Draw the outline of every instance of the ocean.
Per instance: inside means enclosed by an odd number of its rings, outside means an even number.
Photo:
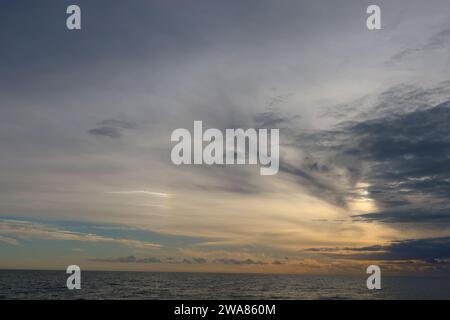
[[[367,290],[366,285],[366,278],[362,277],[250,274],[179,273],[147,272],[108,272],[86,271],[82,272],[81,290],[68,290],[66,286],[67,274],[63,271],[42,271],[0,270],[0,299],[246,299],[250,300],[259,299],[446,299],[450,299],[450,277],[382,277],[382,290]]]

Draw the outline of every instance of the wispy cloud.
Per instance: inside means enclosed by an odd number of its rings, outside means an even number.
[[[450,28],[446,28],[430,36],[425,42],[417,46],[404,49],[392,56],[390,60],[388,61],[388,65],[395,64],[395,63],[404,62],[404,60],[409,58],[418,57],[422,58],[431,51],[446,49],[450,46]]]
[[[145,195],[154,197],[167,198],[171,197],[171,194],[159,192],[155,192],[146,190],[129,190],[125,191],[114,191],[106,192],[110,194],[129,195]]]
[[[62,229],[42,224],[29,221],[17,220],[0,220],[0,235],[13,236],[19,239],[29,240],[33,239],[50,240],[67,241],[94,242],[115,243],[139,249],[153,249],[163,247],[159,244],[157,244],[133,239],[117,238],[103,236],[90,233],[85,233],[69,231]],[[3,238],[9,241],[10,244],[19,244],[19,240],[15,242],[7,239],[10,238]]]
[[[16,239],[2,236],[0,236],[0,242],[2,242],[15,246],[21,245],[20,244]]]

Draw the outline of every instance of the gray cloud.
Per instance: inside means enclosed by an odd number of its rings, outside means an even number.
[[[400,115],[416,111],[422,111],[446,101],[450,98],[450,81],[444,81],[429,87],[423,87],[404,83],[395,85],[384,90],[375,96],[371,95],[366,95],[360,98],[350,102],[337,105],[329,108],[322,116],[335,118],[341,121],[361,121],[383,117]]]
[[[106,258],[100,259],[102,258],[91,259],[91,261],[100,262],[110,262],[129,263],[162,263],[161,259],[155,258],[137,258],[134,256],[126,256],[128,257],[110,258]]]
[[[239,204],[239,197],[272,195],[285,180],[298,183],[299,191],[346,208],[348,200],[359,195],[355,185],[361,181],[370,183],[370,196],[382,211],[354,218],[365,221],[430,223],[436,225],[449,220],[445,216],[448,206],[445,153],[439,151],[447,133],[437,114],[433,119],[426,111],[444,101],[450,87],[448,82],[432,88],[422,88],[408,84],[448,77],[448,65],[430,59],[420,72],[405,73],[385,66],[384,62],[401,49],[391,36],[423,38],[430,34],[429,23],[435,21],[437,13],[448,13],[449,1],[412,1],[405,19],[403,3],[383,1],[383,33],[366,31],[364,20],[367,1],[344,0],[339,2],[282,0],[240,1],[203,0],[179,2],[135,0],[132,4],[121,1],[77,1],[83,12],[82,32],[70,32],[65,28],[64,15],[68,1],[59,2],[44,0],[36,4],[8,0],[0,12],[0,36],[6,44],[0,52],[0,135],[2,144],[0,210],[13,216],[44,215],[60,219],[109,221],[144,224],[156,228],[178,225],[180,215],[192,221],[176,230],[182,233],[202,221],[212,202],[222,201],[224,215],[231,202]],[[217,128],[248,126],[281,128],[282,157],[279,175],[263,179],[250,168],[192,167],[175,168],[170,162],[170,132],[176,128],[190,128],[193,120],[203,120],[205,125]],[[103,193],[113,187],[122,190],[138,190],[146,187],[167,190],[175,195],[168,208],[147,207],[147,203]],[[333,124],[342,120],[350,121],[330,129],[321,115],[326,108],[360,95],[367,97],[350,104],[342,104],[326,115]],[[445,31],[424,44],[428,49],[447,47]],[[235,225],[220,224],[208,219],[218,229],[230,234]],[[105,143],[103,137],[119,140],[132,133],[134,137],[125,143]],[[123,257],[125,262],[157,263],[152,259]],[[381,87],[388,88],[373,102],[371,93]],[[231,264],[252,264],[258,261],[224,260]],[[139,131],[134,123],[116,117],[123,114],[126,119],[139,119]],[[414,128],[407,117],[409,113],[417,113]],[[420,130],[421,116],[428,123],[427,130]],[[189,257],[184,263],[206,263]],[[183,197],[191,199],[193,203],[180,205]],[[415,21],[416,30],[410,30],[408,21]],[[398,29],[391,28],[393,18],[398,21]],[[291,157],[285,155],[293,149],[299,153]],[[421,44],[409,43],[410,48],[421,48]],[[393,85],[394,80],[408,85]],[[254,223],[244,218],[241,223]]]
[[[436,221],[448,222],[450,205],[450,164],[449,160],[450,150],[450,129],[448,125],[450,118],[450,101],[424,111],[417,111],[393,118],[383,118],[371,121],[361,122],[347,129],[357,143],[343,151],[369,163],[371,168],[366,180],[370,185],[368,190],[371,198],[375,199],[382,212],[378,217],[385,221],[395,221],[395,215],[398,220],[415,222]],[[370,214],[367,219],[376,219],[376,214]],[[394,206],[398,209],[391,210]],[[389,219],[390,214],[393,218]]]
[[[291,116],[283,115],[281,112],[267,111],[258,114],[254,116],[254,120],[256,124],[256,127],[263,128],[277,128],[284,127],[287,125],[293,125],[295,120],[299,119],[300,117],[299,115],[295,115]]]
[[[132,255],[131,256],[112,258],[99,258],[91,259],[91,261],[99,262],[122,263],[136,263],[151,264],[158,263],[181,264],[205,264],[212,263],[216,264],[235,265],[262,265],[267,263],[258,260],[248,259],[232,259],[226,258],[210,260],[210,261],[204,258],[199,257],[193,258],[188,258],[178,259],[171,257],[167,257],[163,259],[152,257],[142,258],[138,258]],[[278,261],[274,261],[274,264],[282,264]]]
[[[229,265],[262,265],[267,263],[261,261],[249,259],[245,259],[241,260],[237,259],[217,259],[213,262],[217,263]]]
[[[366,116],[361,113],[351,121],[341,123],[333,130],[297,134],[291,145],[307,154],[300,164],[281,162],[279,170],[294,176],[315,196],[345,207],[348,201],[361,196],[355,184],[362,181],[368,184],[367,196],[376,201],[379,212],[355,216],[355,219],[370,221],[422,223],[448,224],[450,219],[450,129],[448,125],[450,118],[450,94],[447,81],[432,88],[426,89],[408,86],[396,87],[385,91],[376,99],[376,103],[365,112]],[[436,105],[430,103],[443,100],[447,101]]]
[[[136,123],[130,121],[114,119],[107,119],[97,123],[98,127],[90,130],[87,132],[94,135],[106,136],[112,138],[118,138],[123,136],[123,131],[127,129],[136,129]]]
[[[336,257],[354,259],[379,260],[420,260],[432,264],[440,264],[446,266],[450,271],[450,237],[440,237],[436,238],[413,239],[398,241],[394,241],[386,245],[379,245],[366,247],[346,248],[310,248],[304,251],[321,253],[332,257]]]
[[[104,126],[92,129],[91,129],[87,132],[93,135],[108,136],[106,137],[114,138],[118,138],[122,136],[123,135],[122,130],[121,128],[113,127],[109,127]]]
[[[411,58],[417,57],[421,57],[429,52],[434,50],[445,49],[450,46],[450,28],[446,28],[438,32],[429,37],[424,43],[418,46],[408,48],[404,49],[392,56],[390,60],[388,61],[388,65],[391,65],[402,62],[406,59]]]
[[[146,258],[137,258],[134,256],[125,256],[127,257],[109,258],[101,258],[91,259],[91,261],[98,262],[122,263],[146,263],[146,264],[163,263],[160,259],[152,257]]]
[[[192,260],[196,263],[202,264],[203,263],[207,263],[207,260],[203,258],[193,258]]]
[[[314,161],[299,166],[293,165],[284,161],[280,161],[280,166],[279,171],[294,176],[298,184],[304,187],[311,194],[318,198],[320,198],[339,206],[346,206],[346,202],[345,197],[346,191],[345,187],[336,183],[337,181],[333,179],[334,172],[326,166]]]
[[[444,209],[437,209],[432,207],[426,208],[417,207],[405,208],[401,207],[390,210],[383,210],[378,212],[352,216],[357,220],[370,221],[378,221],[390,223],[413,223],[417,224],[424,223],[450,224],[450,209],[447,205]],[[394,205],[398,204],[402,205],[408,202],[404,202],[393,200],[389,203]]]
[[[207,260],[203,258],[192,258],[190,259],[183,259],[183,263],[192,264],[204,264],[208,263],[208,260]]]

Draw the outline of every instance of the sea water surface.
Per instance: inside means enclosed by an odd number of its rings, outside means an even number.
[[[67,274],[63,271],[42,271],[0,270],[0,299],[432,299],[450,299],[450,277],[382,277],[382,290],[367,290],[365,277],[285,275],[251,274],[180,273],[146,272],[106,272],[86,271],[81,274],[81,290],[68,290],[66,286]]]

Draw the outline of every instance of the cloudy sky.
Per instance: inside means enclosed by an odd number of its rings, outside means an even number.
[[[231,0],[143,1],[39,1],[5,0],[0,2],[0,268],[62,268],[75,263],[83,269],[319,273],[364,273],[367,265],[376,263],[389,273],[448,273],[450,257],[450,1],[377,1],[382,11],[382,30],[370,31],[366,28],[366,7],[374,1]],[[273,176],[260,176],[258,166],[174,166],[170,160],[171,132],[178,128],[193,129],[193,120],[200,120],[208,128],[280,128],[280,172]],[[82,31],[67,31],[65,7],[76,2],[82,9]]]

